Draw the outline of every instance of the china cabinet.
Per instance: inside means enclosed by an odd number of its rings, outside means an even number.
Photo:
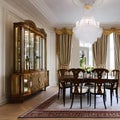
[[[47,70],[46,61],[46,38],[47,36],[44,30],[37,27],[36,26],[34,22],[29,20],[26,20],[23,22],[14,23],[14,73],[12,74],[11,81],[11,101],[15,102],[24,101],[24,99],[33,94],[36,93],[41,90],[46,90],[46,88],[49,84],[49,71]]]

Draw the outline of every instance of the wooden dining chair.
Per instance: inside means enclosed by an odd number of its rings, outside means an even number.
[[[87,94],[88,97],[88,87],[84,85],[84,76],[85,70],[81,69],[77,68],[79,69],[70,69],[70,71],[72,71],[74,78],[75,79],[71,81],[72,85],[72,97],[70,109],[72,108],[75,95],[79,95],[80,99],[80,107],[82,110],[82,96],[86,94]]]
[[[94,68],[92,71],[92,77],[95,78],[101,79],[104,78],[108,78],[109,72],[109,70],[105,68]]]
[[[105,84],[106,83],[105,79],[91,79],[91,82],[94,83],[94,86],[90,88],[90,107],[91,105],[91,95],[94,95],[94,109],[96,109],[96,97],[97,95],[102,96],[103,96],[103,101],[105,109],[107,108],[106,105],[106,97]]]
[[[70,97],[71,99],[71,95],[72,87],[70,82],[66,81],[63,80],[63,81],[59,79],[61,76],[61,78],[65,76],[66,74],[66,76],[69,75],[69,70],[65,69],[59,69],[58,71],[58,97],[59,99],[60,93],[64,88],[66,94],[66,90],[67,88],[70,89]],[[62,93],[63,93],[63,92],[62,91]]]
[[[112,107],[112,99],[113,93],[115,90],[116,95],[116,99],[118,104],[118,93],[119,79],[119,72],[120,74],[119,70],[115,69],[114,68],[111,72],[111,77],[115,77],[115,81],[114,79],[113,82],[110,82],[105,85],[105,88],[108,90],[110,90],[110,101]]]
[[[93,78],[92,80],[91,78],[91,83],[93,84],[92,88],[91,86],[89,92],[90,90],[90,107],[91,105],[91,95],[94,95],[94,108],[96,108],[96,97],[97,95],[101,96],[102,94],[103,98],[103,101],[105,109],[106,109],[106,102],[105,104],[106,100],[106,96],[105,85],[106,82],[105,79],[109,78],[108,77],[109,70],[104,68],[96,68],[92,70],[92,73],[94,77]]]

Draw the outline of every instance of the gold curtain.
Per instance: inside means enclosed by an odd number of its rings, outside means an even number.
[[[64,68],[68,69],[69,67],[71,56],[71,50],[72,36],[72,31],[73,30],[64,28],[62,29],[55,29],[56,35],[56,51],[58,58],[58,69],[63,68]]]
[[[115,69],[116,69],[120,70],[120,30],[119,32],[115,32],[114,37],[114,53],[115,65]],[[120,77],[120,74],[119,75]],[[119,80],[120,80],[120,79],[119,78]]]
[[[119,69],[120,71],[120,34],[119,33],[115,33],[114,36],[114,53],[115,57],[114,55],[115,59],[115,69]]]
[[[106,62],[104,61],[106,61],[107,49],[107,38],[111,33],[115,33],[114,40],[115,57],[115,67],[116,69],[120,69],[120,29],[110,28],[112,29],[103,29],[103,34],[101,38],[101,39],[98,39],[97,42],[95,42],[92,46],[93,58],[96,65],[96,66],[105,67]],[[99,53],[101,56],[101,57],[98,55]],[[102,39],[102,42],[101,40]]]
[[[108,35],[103,34],[102,37],[97,40],[97,42],[96,42],[92,45],[93,59],[95,63],[95,66],[98,67],[106,67],[106,63],[107,49],[107,43],[108,43],[107,39]]]
[[[112,33],[114,33],[114,53],[115,57],[114,55],[115,63],[115,69],[119,69],[120,71],[120,29],[112,28],[110,29],[104,29],[104,30],[103,34],[110,35]]]

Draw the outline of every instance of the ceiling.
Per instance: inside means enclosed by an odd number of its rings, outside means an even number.
[[[84,10],[82,5],[76,5],[74,0],[3,0],[5,1],[9,4],[15,7],[19,10],[25,10],[23,11],[28,12],[34,17],[36,17],[36,19],[41,19],[39,18],[43,17],[46,23],[53,27],[71,27],[75,26],[75,22],[78,20],[80,20],[85,13],[86,11]],[[94,6],[92,10],[89,11],[91,15],[95,17],[96,21],[99,21],[101,26],[106,27],[120,27],[120,0],[101,0],[99,3]]]

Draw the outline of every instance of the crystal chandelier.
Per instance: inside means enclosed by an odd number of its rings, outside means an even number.
[[[75,35],[79,40],[80,41],[82,41],[86,43],[94,43],[97,39],[97,38],[101,37],[102,33],[102,28],[100,28],[100,26],[99,22],[96,22],[94,17],[92,16],[87,15],[83,16],[81,20],[76,22],[76,26],[73,28],[73,32]],[[87,1],[87,4],[84,3],[84,8],[87,9],[91,9],[92,7],[91,2],[89,1],[94,1],[93,4],[95,1],[96,0],[85,0],[83,1]],[[89,5],[88,1],[91,3]],[[82,0],[78,0],[80,1]]]

